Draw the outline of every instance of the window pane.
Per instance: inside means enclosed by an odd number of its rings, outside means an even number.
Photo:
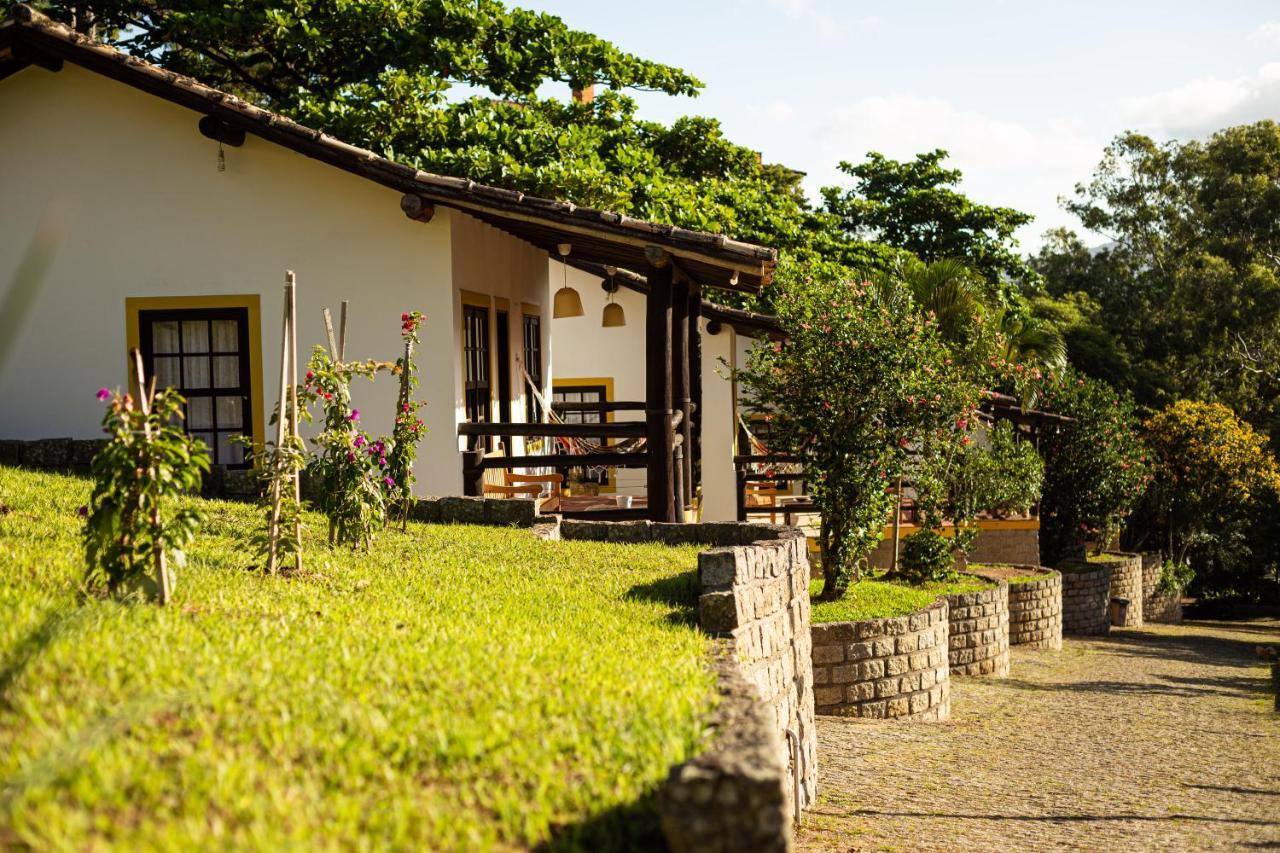
[[[212,358],[214,387],[221,388],[235,388],[240,386],[240,362],[238,356],[216,356]]]
[[[152,323],[152,348],[154,353],[178,353],[178,321],[163,321]]]
[[[217,463],[227,465],[241,464],[244,460],[244,448],[237,444],[232,443],[231,439],[238,437],[241,433],[235,432],[217,432]]]
[[[153,366],[157,387],[179,387],[179,359],[175,357],[155,357]]]
[[[187,414],[188,430],[205,430],[213,428],[213,414],[212,399],[207,397],[194,397],[189,400],[187,406],[188,410]]]
[[[239,352],[239,340],[238,323],[233,320],[213,320],[212,326],[213,352]]]
[[[242,398],[238,396],[232,397],[220,397],[216,398],[217,425],[221,428],[239,428],[243,426],[242,419]]]
[[[184,382],[183,387],[189,389],[201,389],[210,387],[210,374],[209,359],[206,355],[197,357],[187,357],[183,359]]]
[[[207,353],[209,349],[208,321],[201,320],[197,321],[185,321],[181,322],[183,353]]]

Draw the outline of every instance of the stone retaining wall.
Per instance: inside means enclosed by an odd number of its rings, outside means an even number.
[[[1009,670],[1009,631],[1008,582],[1001,580],[992,587],[974,592],[947,595],[949,610],[949,666],[952,675],[1008,676]]]
[[[1144,623],[1143,608],[1144,591],[1142,559],[1140,555],[1120,552],[1108,552],[1107,556],[1112,557],[1114,561],[1111,566],[1110,597],[1128,599],[1129,605],[1125,611],[1123,622],[1115,623],[1117,627],[1139,627]]]
[[[1142,553],[1143,618],[1146,623],[1177,623],[1182,621],[1182,590],[1162,592],[1158,588],[1163,566],[1163,560],[1160,553]]]
[[[673,850],[742,849],[785,849],[790,845],[793,815],[815,802],[817,777],[809,597],[810,570],[804,534],[795,528],[737,523],[671,524],[564,520],[559,527],[560,538],[626,543],[703,544],[711,547],[699,555],[699,621],[702,629],[720,638],[721,670],[729,665],[734,676],[720,678],[722,696],[738,696],[737,704],[718,719],[717,734],[707,752],[673,769],[659,799],[665,835]],[[749,687],[749,711],[742,708],[742,689],[733,686],[739,680]],[[777,785],[784,793],[781,810],[773,793]]]
[[[1090,563],[1082,561],[1066,561],[1060,566],[1062,581],[1062,619],[1063,633],[1067,635],[1107,635],[1110,629],[1109,605],[1111,568],[1109,563]]]
[[[826,715],[941,720],[949,718],[948,609],[946,599],[940,597],[932,606],[907,616],[863,621],[812,625],[814,695],[817,713]]]
[[[1062,616],[1062,575],[1053,569],[1044,569],[1045,575],[1041,580],[1010,583],[1008,588],[1009,634],[1009,645],[1022,645],[1037,649],[1061,650],[1063,625]]]
[[[1040,560],[1039,547],[1039,532],[1037,528],[1007,527],[986,527],[980,529],[969,554],[970,562],[985,563],[1037,564]],[[887,569],[892,565],[892,540],[887,534],[868,556],[868,564],[874,568]],[[902,530],[903,541],[919,529],[913,526]]]

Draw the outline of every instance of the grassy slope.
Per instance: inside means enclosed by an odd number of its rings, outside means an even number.
[[[814,601],[812,607],[812,622],[817,623],[857,621],[906,615],[928,606],[940,596],[979,590],[991,585],[969,577],[960,577],[952,581],[934,582],[913,586],[871,578],[851,585],[845,597],[839,601],[829,602]],[[811,583],[811,595],[815,596],[821,592],[821,580]]]
[[[216,501],[169,608],[95,600],[75,605],[82,568],[76,508],[87,497],[87,481],[0,469],[0,499],[12,508],[0,521],[0,846],[23,841],[37,847],[146,846],[351,847],[355,844],[460,847],[537,843],[563,826],[620,832],[611,819],[624,819],[628,831],[654,831],[647,795],[674,763],[696,751],[712,701],[712,682],[703,665],[704,639],[691,625],[694,549],[535,541],[526,531],[411,525],[408,535],[387,531],[369,556],[323,548],[319,518],[307,518],[309,572],[298,579],[267,578],[244,569],[243,537],[256,520],[252,508]]]

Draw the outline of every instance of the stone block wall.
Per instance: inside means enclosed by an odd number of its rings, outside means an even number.
[[[1159,585],[1163,564],[1162,556],[1158,553],[1147,552],[1142,554],[1143,622],[1154,623],[1177,623],[1182,621],[1182,592],[1178,590],[1167,592],[1160,592]]]
[[[940,597],[933,605],[915,613],[899,617],[853,622],[826,623],[812,626],[814,696],[817,713],[826,715],[941,720],[949,718],[948,607],[946,599]]]
[[[817,786],[809,595],[810,569],[804,533],[794,528],[733,522],[674,524],[564,520],[558,527],[561,539],[629,543],[699,544],[711,547],[699,555],[699,623],[703,630],[716,636],[736,678],[749,687],[753,709],[749,715],[735,714],[731,720],[757,721],[745,732],[735,723],[721,721],[709,752],[673,769],[667,785],[676,787],[662,794],[664,830],[673,849],[773,849],[773,842],[759,837],[741,844],[718,841],[702,846],[685,846],[687,839],[736,839],[748,824],[759,830],[781,827],[779,838],[789,845],[793,815],[814,803]],[[774,778],[786,793],[786,815],[773,808],[761,785],[771,790]],[[770,732],[767,748],[759,746],[759,722]],[[775,755],[776,763],[755,761],[762,749]],[[735,690],[721,678],[722,693]],[[702,798],[710,793],[717,797],[713,804]],[[743,752],[743,744],[757,745]]]
[[[1009,645],[1022,645],[1037,649],[1061,650],[1063,626],[1062,595],[1062,575],[1053,569],[1043,569],[1044,577],[1040,580],[1010,583],[1008,587]]]
[[[1116,552],[1107,554],[1113,561],[1111,565],[1110,597],[1127,599],[1129,603],[1122,623],[1116,623],[1117,627],[1139,627],[1144,623],[1143,608],[1144,591],[1142,557],[1138,554]]]
[[[995,586],[974,592],[947,595],[949,607],[949,663],[951,675],[995,676],[1001,677],[1009,675],[1009,630],[1008,583],[1001,579]]]
[[[1064,635],[1108,635],[1110,628],[1109,606],[1111,583],[1111,569],[1109,563],[1090,563],[1082,561],[1066,561],[1060,566],[1062,581],[1062,622]]]

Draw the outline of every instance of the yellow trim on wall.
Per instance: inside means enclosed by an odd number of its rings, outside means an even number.
[[[979,530],[1040,530],[1040,518],[1027,518],[1025,519],[978,519],[977,524]],[[916,524],[901,524],[900,529],[900,537],[904,538],[922,529]],[[952,536],[954,531],[950,524],[945,524],[941,531],[943,536]],[[892,539],[892,525],[886,525],[883,532],[885,540]]]
[[[565,378],[553,377],[551,390],[553,395],[556,389],[603,386],[605,390],[605,402],[614,402],[614,379],[610,377],[581,377]],[[616,492],[616,469],[610,467],[608,471],[609,479],[607,484],[601,485],[600,491],[604,493],[611,493]],[[605,412],[605,422],[614,422],[614,412]]]
[[[470,305],[474,307],[491,308],[492,299],[489,295],[460,288],[459,292],[462,305]]]
[[[139,312],[146,310],[167,310],[233,308],[247,309],[248,316],[250,392],[252,400],[252,435],[255,448],[261,450],[265,437],[265,419],[263,397],[263,370],[260,307],[260,297],[256,294],[155,297],[127,297],[125,301],[126,317],[126,377],[131,376],[132,370],[128,362],[129,354],[140,346],[140,333]]]

